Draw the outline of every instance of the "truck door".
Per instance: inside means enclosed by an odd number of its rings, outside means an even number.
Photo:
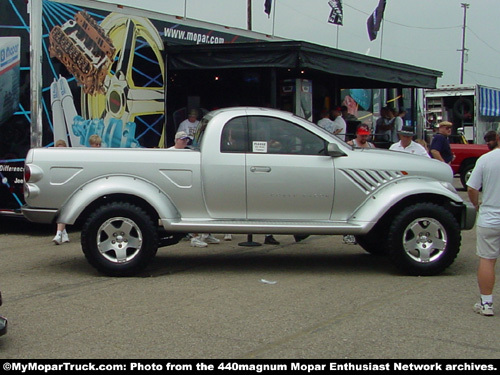
[[[330,218],[332,209],[334,190],[334,178],[333,159],[325,154],[326,144],[325,140],[294,123],[277,118],[261,116],[248,117],[249,135],[249,151],[246,158],[247,218],[254,219],[301,220],[325,220]]]
[[[217,139],[217,145],[210,145],[216,149],[208,155],[202,154],[203,161],[202,176],[204,196],[207,208],[211,218],[218,219],[246,219],[246,189],[245,172],[247,143],[247,131],[246,116],[233,118],[224,125],[220,138]]]

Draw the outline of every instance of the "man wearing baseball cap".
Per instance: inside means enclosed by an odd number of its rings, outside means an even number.
[[[425,148],[416,142],[415,143],[412,139],[414,135],[413,126],[403,126],[398,133],[400,141],[391,145],[389,149],[390,150],[404,152],[423,156],[430,157]]]
[[[453,159],[454,161],[455,155],[452,153],[448,137],[451,133],[453,125],[452,123],[447,121],[443,121],[438,124],[438,133],[435,134],[431,142],[430,151],[432,158],[442,161],[448,164],[450,164]]]
[[[370,137],[371,133],[371,132],[368,126],[364,124],[360,124],[357,129],[356,132],[356,136],[357,137],[352,140],[347,142],[348,144],[353,146],[357,148],[375,148],[375,147],[372,142],[368,142],[368,138]]]
[[[167,149],[185,149],[190,139],[186,132],[182,131],[180,131],[176,133],[174,142],[175,142],[174,146],[173,146]]]

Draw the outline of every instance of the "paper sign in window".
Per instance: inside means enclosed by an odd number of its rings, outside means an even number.
[[[257,153],[267,153],[267,142],[265,141],[253,141],[252,146],[252,152]]]

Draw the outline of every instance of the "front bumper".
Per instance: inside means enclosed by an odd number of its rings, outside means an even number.
[[[475,224],[477,213],[475,207],[469,202],[464,202],[464,206],[461,224],[461,229],[468,230],[473,228]]]

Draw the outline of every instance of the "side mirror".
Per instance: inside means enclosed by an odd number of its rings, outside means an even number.
[[[340,157],[347,156],[347,154],[341,150],[339,146],[335,143],[329,143],[328,145],[327,152],[329,156],[334,157]]]

